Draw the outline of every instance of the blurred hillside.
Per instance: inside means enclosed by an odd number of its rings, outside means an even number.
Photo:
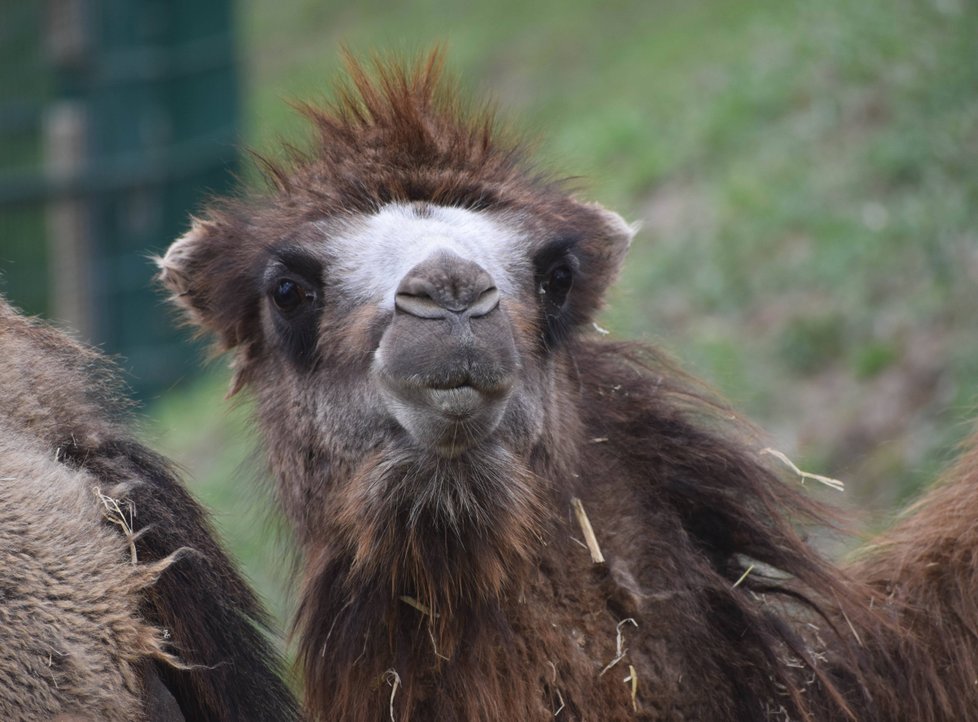
[[[968,429],[978,391],[978,55],[975,51],[978,7],[963,0],[820,0],[620,0],[599,5],[581,0],[482,3],[465,8],[445,0],[419,0],[409,3],[242,0],[238,10],[244,38],[246,133],[250,146],[271,154],[283,138],[300,143],[305,129],[287,102],[328,96],[342,42],[358,53],[398,51],[410,54],[443,42],[451,67],[471,95],[496,98],[504,116],[538,139],[543,160],[563,174],[585,177],[582,193],[645,223],[603,323],[617,336],[638,337],[664,345],[772,433],[772,443],[810,470],[843,478],[856,502],[885,510],[935,475]],[[277,551],[256,533],[255,512],[246,512],[261,462],[245,461],[255,445],[245,429],[246,408],[227,415],[219,371],[188,389],[176,390],[151,408],[150,438],[188,468],[201,494],[218,510],[222,528],[263,589],[276,589]]]

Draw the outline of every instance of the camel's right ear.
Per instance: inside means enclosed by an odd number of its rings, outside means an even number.
[[[171,301],[186,314],[187,320],[201,331],[216,336],[219,350],[226,351],[245,343],[249,321],[254,315],[253,291],[247,260],[241,256],[241,245],[219,220],[204,220],[193,218],[190,230],[172,244],[163,257],[155,259],[160,270],[158,279],[169,292]]]
[[[186,314],[193,325],[202,328],[206,326],[202,312],[206,309],[202,306],[199,292],[194,290],[194,270],[196,265],[194,256],[202,244],[206,243],[205,237],[214,230],[212,224],[193,217],[191,229],[171,244],[164,256],[154,258],[159,269],[158,279],[170,294],[170,300]]]

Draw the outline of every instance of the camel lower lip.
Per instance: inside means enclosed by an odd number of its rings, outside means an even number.
[[[485,405],[486,401],[482,394],[472,386],[464,385],[447,389],[440,389],[432,388],[425,392],[432,406],[440,412],[448,416],[460,418],[472,415],[478,411]]]

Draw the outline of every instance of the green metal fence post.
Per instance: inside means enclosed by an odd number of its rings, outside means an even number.
[[[176,331],[152,281],[154,270],[149,255],[160,252],[185,229],[188,215],[207,194],[227,192],[238,158],[238,85],[231,0],[47,0],[46,63],[27,69],[40,77],[47,73],[54,100],[47,112],[35,111],[30,119],[38,127],[42,116],[47,117],[47,170],[0,165],[0,286],[28,311],[45,311],[68,320],[89,340],[122,357],[136,391],[145,398],[172,384],[200,361]],[[10,217],[39,215],[41,203],[49,206],[50,252],[39,238],[13,241],[4,249],[3,229]],[[50,269],[56,291],[51,302],[42,304],[29,292],[39,282],[23,280],[45,263]],[[0,121],[11,113],[0,72]],[[19,3],[36,9],[22,21],[40,25],[37,3]],[[8,143],[0,123],[0,154]]]

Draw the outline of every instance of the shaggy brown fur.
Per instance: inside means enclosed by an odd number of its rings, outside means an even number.
[[[278,674],[278,661],[263,631],[264,617],[259,605],[214,540],[202,512],[163,461],[133,440],[111,370],[99,355],[54,330],[22,318],[0,298],[0,649],[0,716],[5,720],[46,720],[54,718],[96,720],[282,720],[296,718],[295,704]]]
[[[87,718],[125,722],[142,716],[142,683],[140,669],[145,660],[158,659],[168,664],[161,633],[137,614],[141,596],[164,570],[160,565],[131,565],[127,559],[126,541],[104,523],[95,491],[98,479],[67,469],[35,440],[0,423],[0,457],[3,475],[0,479],[0,622],[0,717],[6,720],[45,720],[69,711]]]
[[[898,620],[897,632],[869,641],[872,646],[898,659],[904,678],[901,697],[890,718],[914,720],[961,720],[978,718],[978,520],[978,433],[969,440],[953,469],[927,494],[904,512],[896,525],[864,550],[863,556],[849,571],[853,576],[868,581],[885,595],[888,609]]]
[[[296,624],[309,711],[321,720],[697,720],[958,720],[975,708],[975,551],[964,509],[952,520],[941,494],[970,499],[976,482],[963,473],[853,570],[836,569],[803,541],[803,530],[823,520],[823,510],[769,469],[745,426],[654,351],[597,340],[588,327],[626,252],[631,233],[616,215],[581,201],[529,169],[517,144],[494,132],[489,115],[467,113],[439,79],[439,59],[408,69],[378,64],[374,78],[357,63],[333,107],[306,111],[318,130],[318,143],[307,153],[292,152],[286,168],[267,164],[275,186],[267,195],[217,204],[160,260],[162,281],[191,320],[234,354],[235,386],[250,385],[285,510],[295,526],[303,551],[301,602]],[[347,286],[355,273],[337,249],[394,203],[408,232],[447,207],[472,211],[504,228],[511,287],[495,309],[470,314],[457,291],[477,282],[470,265],[433,255],[406,275],[392,303]],[[483,400],[474,415],[504,408],[495,427],[460,419],[446,448],[432,404],[456,395]],[[606,561],[593,564],[572,509],[572,498],[581,499]],[[432,262],[440,285],[424,279]]]

